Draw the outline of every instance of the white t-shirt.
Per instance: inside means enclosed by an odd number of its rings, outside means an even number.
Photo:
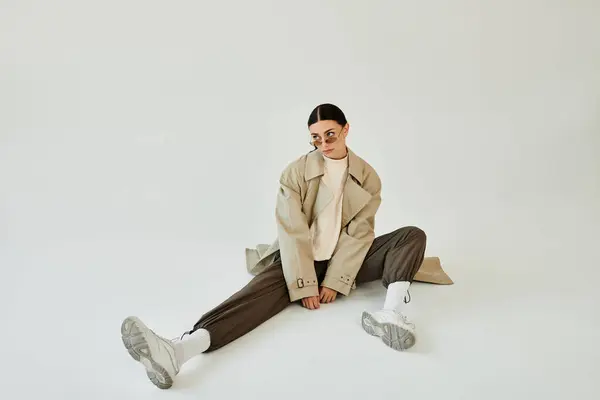
[[[330,259],[334,251],[338,241],[341,227],[343,195],[344,185],[347,177],[348,157],[336,160],[324,157],[325,163],[324,174],[321,178],[321,185],[325,185],[333,192],[333,199],[317,217],[310,230],[313,247],[313,253],[315,261],[321,261]]]

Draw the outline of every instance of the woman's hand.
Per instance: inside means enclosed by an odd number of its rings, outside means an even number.
[[[320,292],[319,299],[321,303],[329,303],[333,302],[336,298],[338,292],[329,288],[325,287],[321,287]]]
[[[304,307],[312,310],[321,308],[320,307],[319,300],[319,296],[314,296],[312,297],[303,298],[302,300],[302,304]]]

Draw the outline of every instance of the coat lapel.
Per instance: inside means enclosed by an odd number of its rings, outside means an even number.
[[[348,175],[343,195],[342,210],[342,228],[346,227],[347,224],[368,204],[371,199],[372,195],[361,187],[352,177],[352,175]]]
[[[364,180],[364,162],[349,149],[348,150],[348,175],[344,191],[342,215],[342,228],[346,227],[355,216],[368,204],[372,197],[372,195],[362,187]]]
[[[316,197],[312,215],[311,222],[313,222],[333,199],[334,198],[333,193],[329,187],[322,182],[319,182],[317,197]]]
[[[333,199],[333,192],[326,185],[322,184],[321,179],[324,174],[324,168],[325,168],[323,156],[320,152],[315,151],[308,154],[305,173],[305,178],[307,181],[316,180],[316,187],[318,187],[317,194],[312,209],[310,219],[311,225],[317,217]]]

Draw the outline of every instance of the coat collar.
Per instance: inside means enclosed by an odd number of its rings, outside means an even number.
[[[365,178],[365,162],[348,148],[348,174],[344,188],[344,192],[342,210],[342,227],[344,227],[366,206],[371,199],[371,194],[361,187]],[[311,180],[324,174],[325,161],[323,156],[319,151],[315,151],[308,154],[307,159],[305,173],[305,180]],[[311,217],[311,222],[315,220],[318,216],[333,199],[333,192],[325,185],[320,185],[312,210]]]
[[[325,160],[321,152],[317,151],[314,151],[308,154],[306,163],[305,172],[306,181],[324,175]],[[348,157],[348,173],[362,185],[364,178],[364,166],[362,160],[353,152],[347,147]]]

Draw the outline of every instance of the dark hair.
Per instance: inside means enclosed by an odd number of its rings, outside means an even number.
[[[321,104],[314,109],[311,113],[308,120],[308,125],[309,127],[313,124],[319,121],[327,120],[331,120],[335,121],[342,126],[346,126],[347,122],[346,118],[342,110],[338,107],[332,104]]]

